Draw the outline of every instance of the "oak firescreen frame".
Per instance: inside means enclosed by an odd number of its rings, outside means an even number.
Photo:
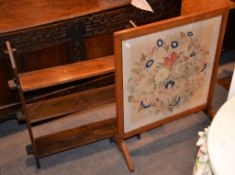
[[[227,21],[228,9],[218,9],[211,11],[183,16],[162,21],[130,29],[115,32],[114,36],[114,40],[116,91],[116,100],[118,127],[118,131],[117,138],[120,145],[124,145],[125,150],[122,149],[128,165],[129,169],[133,171],[133,165],[128,152],[124,143],[124,139],[141,133],[169,122],[196,112],[203,111],[207,113],[209,117],[213,117],[211,105],[216,79],[216,75]]]

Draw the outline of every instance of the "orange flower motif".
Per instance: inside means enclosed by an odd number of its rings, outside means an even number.
[[[169,66],[171,66],[177,61],[178,57],[177,53],[174,51],[173,51],[170,56],[171,57],[165,57],[164,60],[165,58],[164,65]]]

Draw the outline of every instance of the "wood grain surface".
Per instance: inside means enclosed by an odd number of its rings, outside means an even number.
[[[89,14],[111,9],[130,4],[130,0],[73,0],[63,1],[33,0],[19,0],[15,1],[11,0],[0,0],[0,33],[5,33],[43,25],[48,23],[52,23],[81,16],[87,15]]]
[[[15,31],[46,24],[81,16],[86,15],[100,11],[114,8],[130,4],[130,0],[79,0],[59,1],[37,0],[33,0],[35,1],[28,0],[10,1],[0,0],[0,33],[5,33]],[[186,14],[206,10],[209,8],[214,8],[228,6],[235,7],[234,3],[229,0],[183,0],[182,14]]]
[[[114,85],[111,85],[103,87],[84,91],[80,93],[76,93],[46,100],[41,101],[39,102],[28,104],[26,106],[27,113],[29,122],[36,122],[61,116],[79,111],[83,111],[92,107],[93,106],[95,106],[115,101],[115,89]]]
[[[59,66],[30,72],[20,74],[20,79],[21,87],[23,92],[29,92],[27,91],[37,90],[42,88],[49,87],[74,81],[96,76],[103,75],[109,73],[114,72],[114,63],[113,56],[106,56],[108,57],[104,57],[76,63]]]
[[[227,8],[225,7],[235,8],[235,3],[229,0],[183,0],[182,3],[181,15],[185,15],[194,13],[206,11],[213,10],[221,8]]]
[[[63,151],[82,145],[107,138],[113,136],[116,131],[116,120],[115,118],[111,118],[106,120],[97,122],[79,127],[63,131],[40,137],[35,140],[37,147],[37,151],[38,157],[42,157],[51,154]]]

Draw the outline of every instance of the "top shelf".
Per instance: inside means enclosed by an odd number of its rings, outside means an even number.
[[[23,92],[27,92],[44,88],[50,87],[80,80],[88,78],[95,77],[102,75],[103,75],[114,72],[114,60],[113,55],[109,56],[79,62],[71,64],[64,65],[48,68],[43,69],[19,74],[19,76],[21,87]]]

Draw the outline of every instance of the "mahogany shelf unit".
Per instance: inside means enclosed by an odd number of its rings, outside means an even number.
[[[40,168],[39,158],[62,151],[95,141],[114,136],[116,132],[116,116],[88,123],[84,125],[74,126],[66,129],[62,128],[53,132],[50,132],[37,137],[34,132],[34,128],[51,123],[50,121],[57,120],[62,117],[63,118],[70,116],[73,114],[77,114],[78,121],[80,117],[79,113],[99,105],[110,103],[115,101],[115,88],[113,83],[105,86],[95,87],[88,88],[82,91],[68,92],[68,86],[60,88],[61,91],[65,91],[68,93],[51,98],[28,102],[26,93],[48,88],[60,85],[68,85],[72,82],[81,82],[77,84],[82,84],[82,80],[100,77],[114,73],[114,63],[113,56],[103,57],[67,65],[53,67],[36,71],[29,72],[19,75],[13,52],[16,50],[11,47],[10,41],[6,41],[7,52],[9,55],[10,61],[15,75],[14,84],[20,96],[22,107],[22,111],[26,121],[32,145],[32,152],[36,159],[37,165]],[[43,95],[47,95],[48,92],[44,91]]]

